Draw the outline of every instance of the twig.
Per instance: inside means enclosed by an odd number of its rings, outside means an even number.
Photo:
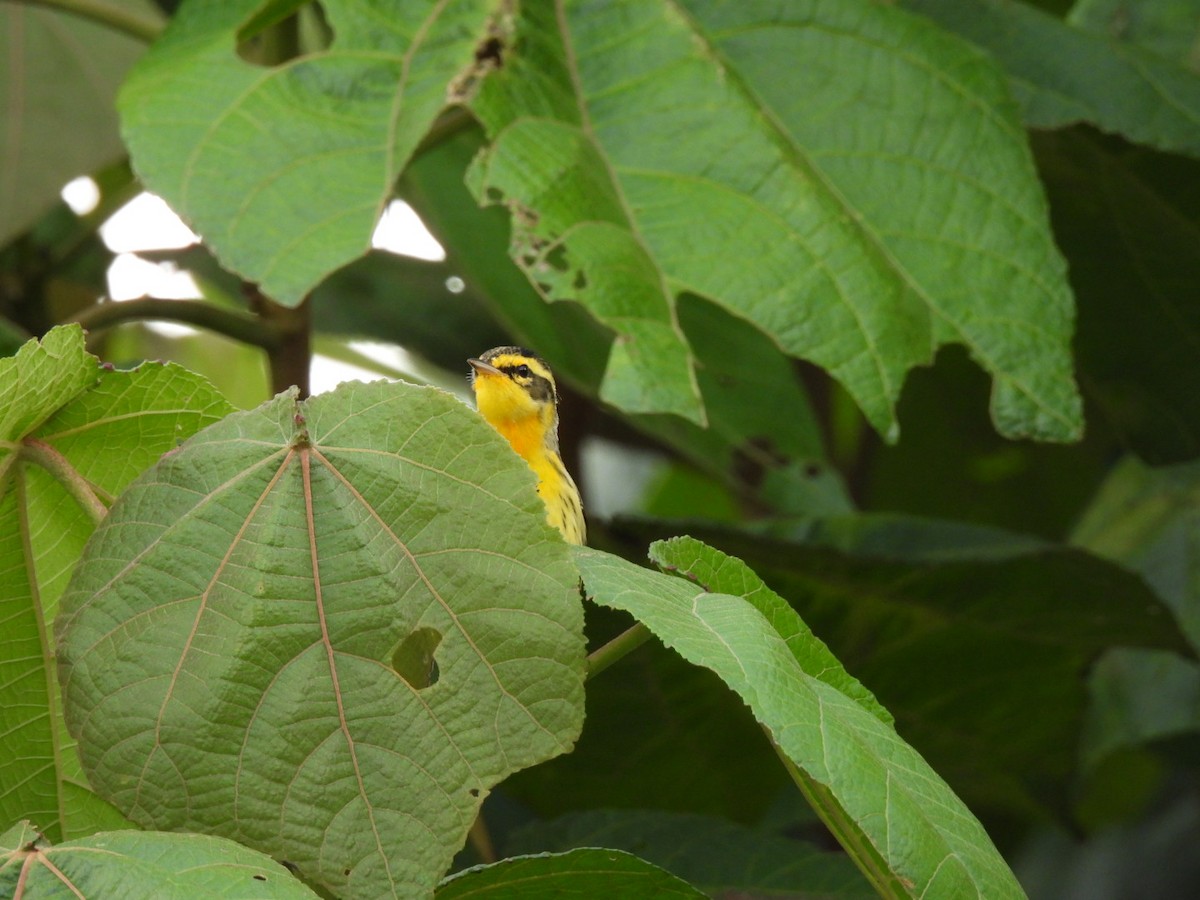
[[[154,319],[174,321],[197,325],[271,352],[279,347],[283,340],[279,329],[272,323],[265,322],[254,316],[234,310],[225,309],[206,302],[193,300],[170,300],[158,298],[142,298],[134,300],[117,302],[107,301],[91,306],[77,314],[70,321],[76,322],[89,331],[96,331],[130,320]]]
[[[102,0],[11,0],[9,1],[34,6],[40,6],[66,12],[124,33],[129,36],[151,44],[164,30],[164,24],[160,19],[138,14]]]

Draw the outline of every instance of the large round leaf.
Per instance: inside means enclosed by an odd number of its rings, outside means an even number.
[[[135,820],[147,826],[218,833],[294,863],[307,878],[348,897],[414,896],[431,890],[461,845],[487,790],[509,773],[570,749],[581,727],[583,650],[576,570],[544,514],[530,470],[476,414],[444,392],[399,384],[353,384],[303,403],[286,394],[207,429],[130,486],[91,541],[61,605],[62,672],[68,719],[95,787]]]

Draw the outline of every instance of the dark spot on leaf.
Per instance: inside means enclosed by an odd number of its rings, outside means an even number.
[[[560,244],[555,247],[545,256],[545,260],[548,265],[555,270],[561,273],[565,273],[569,271],[570,265],[565,247]]]
[[[816,462],[809,462],[804,468],[804,473],[807,478],[817,478],[821,473],[821,468]]]
[[[254,880],[263,881],[267,881],[267,877],[261,874],[257,874],[252,876]]]
[[[417,629],[404,638],[392,653],[392,665],[397,674],[416,690],[421,690],[436,684],[439,678],[439,669],[434,656],[443,636],[433,628],[424,627]]]
[[[352,871],[350,867],[346,867],[343,871],[344,876],[349,877]]]
[[[498,36],[490,36],[475,49],[475,60],[479,63],[489,63],[496,68],[502,67],[504,63],[503,55],[504,47]]]
[[[470,788],[468,792],[472,797],[478,797],[480,794],[480,790],[477,788]]]
[[[299,869],[297,865],[289,860],[280,860],[279,863],[290,871],[294,873],[298,873]]]
[[[485,197],[488,204],[500,204],[504,199],[504,194],[502,190],[495,186],[488,186],[485,191]]]

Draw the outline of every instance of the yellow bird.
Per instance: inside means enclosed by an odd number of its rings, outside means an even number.
[[[558,438],[558,399],[555,380],[545,361],[530,351],[519,347],[501,346],[467,361],[473,369],[471,379],[479,412],[509,443],[528,464],[540,480],[537,489],[547,509],[547,520],[572,544],[585,544],[586,536],[580,493],[560,458]]]

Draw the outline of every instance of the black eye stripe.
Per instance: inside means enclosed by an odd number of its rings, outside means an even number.
[[[554,387],[550,381],[544,377],[539,375],[532,375],[529,381],[524,387],[535,400],[544,401],[556,399]]]
[[[480,358],[493,365],[522,388],[535,400],[541,402],[551,401],[557,403],[557,394],[552,377],[542,374],[538,369],[545,365],[540,359],[529,354],[522,354],[536,362],[536,366],[514,360],[510,357],[517,355],[517,348],[503,348],[506,353],[495,353],[490,351]],[[500,361],[505,356],[509,356],[509,360]],[[508,351],[512,351],[510,356]]]

